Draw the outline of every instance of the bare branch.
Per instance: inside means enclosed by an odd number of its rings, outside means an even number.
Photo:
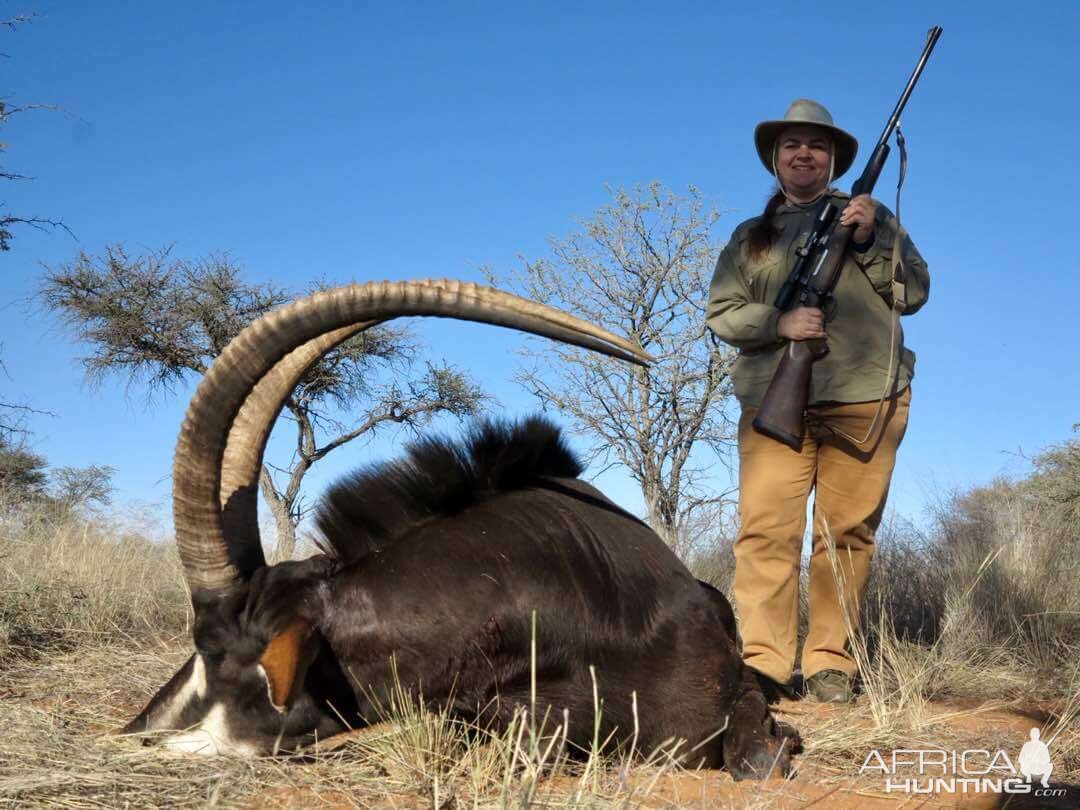
[[[652,526],[676,548],[698,511],[730,503],[726,496],[706,492],[712,471],[725,468],[734,440],[734,424],[724,410],[732,393],[729,372],[734,355],[709,338],[704,322],[704,305],[717,246],[711,236],[719,213],[706,208],[696,188],[681,197],[655,183],[634,190],[610,189],[612,201],[567,238],[551,240],[551,257],[522,261],[521,269],[501,279],[488,270],[488,278],[534,299],[567,309],[580,317],[638,341],[659,361],[647,370],[629,366],[570,347],[525,349],[532,364],[516,373],[516,380],[545,407],[559,410],[571,420],[576,433],[590,440],[589,461],[616,459],[641,486]]]
[[[21,403],[8,402],[0,400],[0,440],[10,441],[16,436],[26,437],[30,432],[25,425],[26,416],[34,415],[56,417],[53,412],[37,409]],[[0,362],[0,371],[6,372],[2,362]]]
[[[46,231],[60,228],[75,238],[71,231],[62,221],[40,217],[26,217],[18,215],[1,215],[0,220],[0,252],[9,250],[12,237],[11,225],[23,225],[39,230]],[[13,116],[27,111],[41,109],[56,109],[48,105],[36,104],[16,106],[10,104],[4,99],[0,99],[0,127],[8,123]],[[4,27],[13,32],[19,25],[31,22],[38,15],[32,13],[28,14],[20,14],[0,19],[0,27]],[[0,169],[0,180],[15,180],[32,179],[22,173]],[[0,154],[6,150],[6,144],[0,142]]]

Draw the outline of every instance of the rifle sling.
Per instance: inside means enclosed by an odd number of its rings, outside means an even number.
[[[830,431],[860,447],[868,443],[877,430],[891,388],[895,388],[895,378],[898,357],[897,336],[900,331],[899,322],[901,315],[906,308],[906,269],[903,262],[902,247],[907,234],[900,221],[900,194],[906,173],[907,157],[905,141],[898,123],[895,131],[900,152],[900,161],[895,210],[896,229],[890,262],[891,271],[892,323],[890,341],[890,365],[885,377],[885,383],[873,419],[862,439],[857,439],[838,428],[829,426]]]

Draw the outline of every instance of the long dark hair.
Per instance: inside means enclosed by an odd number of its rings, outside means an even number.
[[[757,259],[772,246],[773,241],[777,234],[773,221],[777,210],[785,201],[785,194],[778,187],[768,200],[761,216],[757,223],[749,230],[747,242],[748,256],[753,259]]]

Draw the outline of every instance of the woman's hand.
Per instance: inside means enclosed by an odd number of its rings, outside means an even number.
[[[825,338],[826,334],[824,330],[824,316],[822,311],[815,307],[797,307],[781,315],[777,322],[777,332],[781,337],[791,340],[804,340],[814,338]]]
[[[851,199],[846,207],[841,213],[839,223],[844,226],[851,225],[856,226],[852,238],[854,243],[859,244],[867,242],[873,231],[874,220],[876,205],[868,194],[862,194]]]

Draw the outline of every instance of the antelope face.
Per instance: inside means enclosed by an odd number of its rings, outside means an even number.
[[[330,650],[304,613],[311,608],[322,581],[323,560],[315,558],[261,569],[252,580],[246,606],[238,616],[226,617],[203,612],[196,626],[197,650],[122,733],[154,733],[160,743],[170,749],[206,755],[253,756],[291,752],[302,746],[345,730],[345,718],[355,717],[355,697]]]

